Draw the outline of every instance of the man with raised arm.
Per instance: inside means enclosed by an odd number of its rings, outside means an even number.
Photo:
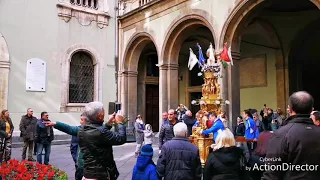
[[[91,102],[86,105],[84,109],[84,113],[87,118],[87,123],[79,130],[78,135],[80,150],[83,154],[84,170],[84,179],[93,179],[97,180],[104,179],[115,180],[119,175],[113,155],[112,145],[123,145],[126,141],[126,128],[123,124],[124,118],[119,111],[113,120],[109,123],[117,122],[119,128],[117,132],[113,132],[104,126],[103,126],[105,111],[101,102]]]

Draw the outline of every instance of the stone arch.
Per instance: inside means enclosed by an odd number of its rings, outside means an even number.
[[[156,48],[157,54],[159,54],[157,46],[153,37],[151,34],[144,32],[137,32],[131,37],[126,49],[124,52],[122,63],[122,70],[125,71],[137,71],[139,60],[141,53],[146,45],[151,42],[153,43]]]
[[[8,46],[6,41],[3,35],[0,32],[0,109],[7,109],[8,97],[9,75],[10,67],[10,59]]]
[[[103,67],[103,62],[101,57],[97,51],[92,47],[89,46],[85,44],[75,44],[71,46],[67,48],[67,49],[63,55],[61,61],[62,66],[61,79],[61,86],[62,84],[61,93],[61,101],[60,110],[61,112],[76,111],[81,111],[84,106],[84,104],[76,104],[72,103],[72,104],[68,103],[69,97],[69,89],[70,69],[70,63],[73,55],[78,52],[84,52],[90,55],[92,59],[94,67],[94,100],[97,101],[101,101],[102,93],[102,81],[101,83],[102,77],[102,72],[101,67]]]
[[[166,32],[167,36],[166,36],[163,44],[163,48],[161,53],[162,61],[160,64],[178,64],[178,58],[181,45],[184,41],[183,37],[181,33],[189,27],[194,26],[204,26],[208,28],[211,32],[214,40],[215,42],[216,38],[216,35],[213,27],[211,23],[213,20],[210,15],[206,12],[202,10],[194,10],[192,14],[183,15],[183,14],[177,17],[170,25],[170,29]]]
[[[220,38],[219,39],[217,49],[221,49],[222,48],[224,43],[227,42],[230,44],[235,51],[239,50],[238,46],[232,43],[237,42],[236,37],[237,29],[242,21],[246,19],[250,19],[248,16],[251,12],[261,4],[267,0],[258,0],[254,1],[250,0],[244,0],[239,2],[236,6],[231,12],[224,24],[222,29]],[[318,0],[310,0],[312,3],[320,9],[320,1]]]

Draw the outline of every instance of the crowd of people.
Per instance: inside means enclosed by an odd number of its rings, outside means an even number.
[[[154,151],[152,147],[154,134],[151,125],[145,125],[140,115],[138,115],[134,124],[136,133],[137,142],[136,153],[137,161],[133,169],[132,180],[156,180],[160,179],[171,180],[213,180],[226,179],[230,180],[243,179],[261,179],[265,180],[286,179],[318,179],[320,175],[319,167],[320,163],[320,142],[316,139],[320,134],[320,113],[313,110],[313,97],[306,92],[296,92],[289,97],[288,115],[286,119],[278,108],[276,113],[266,107],[260,112],[261,120],[256,109],[245,110],[242,116],[237,117],[237,126],[232,128],[228,126],[228,121],[225,113],[218,115],[211,113],[206,114],[208,129],[200,132],[206,136],[212,133],[214,142],[203,168],[202,167],[199,148],[190,142],[188,137],[192,134],[192,130],[199,122],[199,114],[195,113],[196,119],[192,119],[192,112],[181,106],[177,109],[171,109],[163,113],[164,120],[159,133],[159,157],[157,163],[153,162]],[[126,129],[121,111],[114,113],[106,120],[103,104],[99,102],[91,102],[86,105],[80,119],[80,126],[73,126],[60,122],[54,122],[49,120],[47,112],[42,112],[39,120],[33,116],[32,108],[27,110],[27,114],[21,117],[20,129],[24,144],[22,159],[26,159],[26,152],[29,147],[28,160],[33,161],[34,143],[37,147],[37,161],[42,164],[42,151],[45,150],[44,164],[49,164],[51,142],[53,138],[53,127],[73,136],[70,150],[75,163],[76,170],[75,175],[76,180],[96,180],[105,179],[114,180],[118,178],[119,174],[114,160],[112,147],[126,143]],[[10,157],[12,133],[14,128],[8,110],[3,110],[0,117],[1,161],[7,161]],[[110,130],[113,126],[117,126],[117,131]]]
[[[30,108],[27,109],[27,114],[23,115],[20,122],[19,128],[20,132],[20,136],[23,142],[22,159],[23,160],[34,161],[36,161],[41,164],[49,164],[50,153],[51,149],[51,143],[54,139],[53,128],[51,127],[46,127],[43,122],[50,121],[49,116],[47,112],[41,112],[41,118],[39,119],[33,116],[33,110]],[[14,128],[12,121],[10,117],[9,111],[5,109],[6,110],[2,110],[0,117],[0,162],[6,162],[11,159],[11,155],[12,135]],[[43,151],[45,152],[44,155],[44,161],[42,161]],[[32,157],[36,155],[36,160]],[[28,155],[26,154],[28,150]]]

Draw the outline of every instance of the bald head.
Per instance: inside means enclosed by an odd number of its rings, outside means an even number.
[[[189,109],[187,112],[186,110],[186,115],[190,117],[192,116],[192,113]]]
[[[175,110],[171,109],[168,111],[168,120],[170,121],[174,121],[175,119]]]
[[[299,91],[294,93],[290,96],[289,101],[290,110],[295,114],[308,114],[308,115],[312,112],[314,103],[313,97],[307,92],[305,91]]]

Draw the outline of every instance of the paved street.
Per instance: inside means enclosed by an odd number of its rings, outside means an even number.
[[[127,143],[121,146],[116,146],[112,149],[114,149],[114,157],[117,164],[118,169],[120,173],[118,180],[131,180],[132,171],[133,167],[136,162],[136,158],[134,156],[135,147],[136,143]],[[56,145],[52,147],[50,160],[50,164],[51,164],[59,168],[64,171],[68,174],[69,180],[74,180],[74,163],[71,157],[70,151],[69,149],[69,145]],[[21,156],[22,148],[14,148],[12,151],[12,158],[16,159],[21,160]],[[155,153],[154,157],[155,163],[156,161],[158,156],[157,155],[158,149],[155,145],[154,147]]]

